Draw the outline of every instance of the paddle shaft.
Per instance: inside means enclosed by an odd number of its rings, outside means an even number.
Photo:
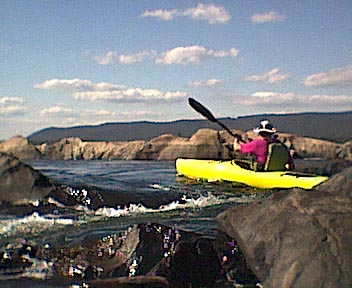
[[[237,134],[235,134],[225,125],[217,119],[214,116],[210,111],[209,109],[204,106],[199,102],[196,100],[192,98],[189,98],[188,100],[189,104],[192,108],[203,116],[210,121],[214,123],[217,123],[223,128],[232,136],[240,141],[244,142],[242,139],[241,135]]]

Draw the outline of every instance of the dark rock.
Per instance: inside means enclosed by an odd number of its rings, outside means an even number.
[[[193,270],[196,264],[197,251],[192,243],[186,241],[182,241],[177,243],[175,249],[175,253],[170,261],[170,277],[169,275],[171,286],[177,288],[187,287],[191,287],[193,279],[194,281],[193,274]]]
[[[254,287],[258,280],[254,277],[252,272],[247,268],[242,254],[233,240],[220,231],[216,238],[205,238],[197,234],[153,223],[135,225],[124,232],[101,236],[94,234],[87,235],[82,241],[69,244],[60,242],[50,244],[49,242],[35,244],[27,242],[6,247],[4,251],[0,251],[0,279],[6,274],[10,280],[13,274],[17,279],[25,272],[24,268],[35,263],[45,267],[47,263],[53,263],[52,268],[46,267],[51,271],[50,278],[45,280],[45,284],[49,287],[63,287],[63,284],[75,283],[84,287],[83,283],[95,288],[120,287],[172,287],[215,288],[227,287],[237,281],[231,276],[236,276],[241,273],[241,282],[248,287]],[[3,287],[24,287],[20,285],[5,286],[9,282],[1,281]],[[32,285],[37,285],[34,281]],[[40,283],[44,283],[41,279]]]
[[[328,159],[330,160],[324,159],[294,159],[295,166],[295,170],[300,172],[327,176],[331,176],[341,172],[352,165],[352,162],[350,161],[339,159]]]
[[[335,175],[326,182],[322,184],[319,186],[319,190],[325,191],[343,197],[347,197],[352,198],[352,166],[348,168],[347,168],[340,173],[339,173]]]
[[[220,214],[217,219],[220,228],[230,236],[235,238],[244,254],[252,270],[262,282],[264,286],[276,288],[287,287],[352,287],[352,199],[347,191],[351,188],[352,169],[349,168],[314,190],[308,191],[298,189],[276,192],[267,199],[257,203],[234,207]],[[343,190],[340,194],[340,184]]]
[[[192,283],[193,283],[192,287],[214,287],[215,282],[219,277],[221,269],[220,261],[213,246],[213,241],[205,238],[201,238],[196,241],[195,245],[196,251],[195,260],[195,264],[192,268]]]
[[[31,203],[38,200],[41,200],[51,193],[55,188],[55,187],[48,178],[43,175],[29,166],[25,164],[18,159],[9,155],[0,152],[0,203],[10,204]]]

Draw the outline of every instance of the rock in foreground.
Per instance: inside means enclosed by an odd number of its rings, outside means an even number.
[[[346,192],[338,190],[342,183],[346,183],[352,176],[352,169],[348,168],[340,175],[338,174],[318,189],[311,191],[296,189],[292,191],[282,191],[274,194],[269,198],[260,202],[244,206],[239,206],[229,209],[218,216],[218,222],[221,229],[237,241],[253,271],[266,287],[280,288],[285,287],[352,287],[352,199]]]
[[[29,203],[42,199],[51,193],[55,188],[53,184],[47,178],[37,171],[20,161],[16,158],[0,152],[0,203],[12,204]]]
[[[81,243],[65,243],[63,247],[58,243],[36,243],[22,239],[21,243],[7,247],[4,251],[0,251],[0,279],[1,287],[24,287],[23,280],[30,278],[40,278],[43,284],[45,280],[46,287],[87,287],[104,288],[113,287],[176,288],[190,287],[195,288],[218,288],[233,287],[232,284],[240,282],[247,287],[255,287],[258,280],[248,268],[241,252],[235,242],[221,231],[216,237],[208,238],[195,233],[188,232],[154,223],[147,223],[130,226],[127,231],[109,235],[87,235]],[[29,285],[37,286],[38,282],[32,281]],[[21,278],[20,282],[7,280],[14,280]]]

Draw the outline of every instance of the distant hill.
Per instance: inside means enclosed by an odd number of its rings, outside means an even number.
[[[63,138],[74,137],[78,137],[85,141],[120,141],[143,140],[149,140],[160,135],[168,133],[185,137],[189,137],[201,128],[209,128],[219,130],[223,129],[218,124],[209,122],[208,120],[179,120],[170,122],[152,122],[144,121],[140,122],[116,123],[108,123],[92,126],[78,126],[66,128],[60,128],[52,127],[41,130],[32,134],[27,137],[30,142],[34,144],[40,144],[46,142],[51,143]],[[279,114],[267,114],[241,117],[237,118],[219,118],[219,120],[231,129],[236,129],[246,131],[251,129],[258,124],[261,119],[270,119],[280,132],[293,134],[301,136],[323,139],[338,142],[345,142],[352,139],[351,135],[352,129],[352,111],[348,112],[332,113],[313,113],[287,114],[283,115]]]

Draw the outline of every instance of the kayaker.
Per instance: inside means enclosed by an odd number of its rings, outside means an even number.
[[[264,171],[267,162],[268,152],[268,148],[271,143],[280,143],[277,138],[275,134],[277,130],[270,122],[269,120],[265,119],[265,120],[260,121],[260,125],[252,130],[259,135],[257,138],[247,143],[240,139],[235,139],[233,147],[235,151],[238,151],[242,154],[250,154],[255,156],[256,163],[254,170],[260,171]],[[288,149],[287,148],[288,157],[287,155],[288,160],[286,168],[287,170],[291,170],[293,167],[293,163],[292,158]]]

